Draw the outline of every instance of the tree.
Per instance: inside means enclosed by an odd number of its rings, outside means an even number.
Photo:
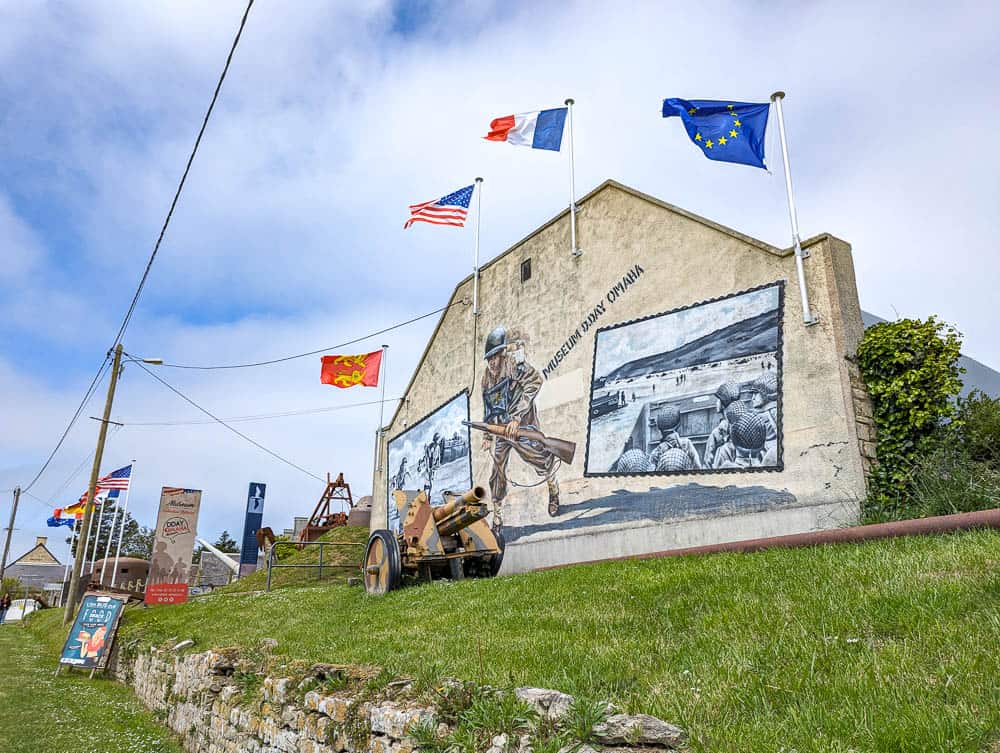
[[[238,553],[240,550],[238,543],[231,537],[227,530],[224,530],[213,544],[219,550],[226,553]]]
[[[117,499],[107,499],[103,519],[98,523],[100,516],[100,507],[95,508],[92,514],[94,518],[86,556],[88,560],[92,557],[95,535],[98,543],[97,559],[103,558],[107,550],[112,558],[117,550],[119,529],[123,527],[121,550],[121,556],[135,557],[146,559],[151,558],[154,530],[140,525],[129,512],[125,513],[123,522],[120,512],[116,519]],[[76,545],[81,533],[78,529],[72,536],[66,539],[66,543],[72,542],[72,552],[75,557]],[[111,542],[110,550],[106,549],[110,538]]]

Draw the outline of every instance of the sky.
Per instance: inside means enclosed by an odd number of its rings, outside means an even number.
[[[599,332],[595,355],[594,372],[596,377],[606,376],[615,369],[633,360],[669,352],[687,343],[738,322],[778,308],[780,287],[775,285],[763,289],[725,298],[631,324]]]
[[[782,88],[801,236],[829,232],[852,243],[862,307],[885,318],[939,316],[961,330],[966,354],[1000,367],[1000,338],[995,337],[996,209],[1000,204],[1000,153],[993,144],[1000,113],[1000,6],[987,3],[715,2],[711,6],[656,2],[256,2],[254,9],[124,344],[130,354],[184,364],[224,364],[261,360],[335,345],[442,307],[472,265],[472,230],[418,225],[404,232],[407,205],[445,195],[483,176],[482,257],[490,259],[562,210],[567,202],[566,156],[483,141],[491,118],[575,101],[576,184],[580,196],[609,177],[782,248],[791,240],[774,128],[767,144],[774,172],[707,161],[687,139],[679,120],[659,117],[663,97],[760,101]],[[0,2],[0,482],[0,491],[26,484],[43,464],[112,342],[163,221],[243,11],[242,2]],[[102,473],[136,460],[130,509],[141,523],[152,526],[161,485],[204,489],[200,533],[213,540],[225,528],[238,539],[249,481],[268,483],[264,523],[279,530],[313,509],[324,484],[214,424],[139,426],[205,418],[134,364],[125,366],[112,417],[126,426],[111,432]],[[153,367],[161,377],[222,418],[333,408],[326,412],[233,424],[248,436],[318,477],[343,471],[356,497],[370,492],[379,389],[324,387],[317,356],[254,369],[200,371]],[[42,534],[52,506],[72,502],[85,487],[104,386],[46,472],[22,499],[11,552],[18,557]],[[435,323],[434,317],[349,347],[359,353],[388,344],[386,398],[400,397]],[[12,494],[1,492],[0,519],[6,524]]]

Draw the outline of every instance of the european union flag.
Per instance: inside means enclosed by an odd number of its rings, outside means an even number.
[[[770,104],[700,100],[687,100],[676,98],[664,99],[662,111],[663,117],[680,116],[690,137],[708,159],[744,164],[765,169],[764,141]]]

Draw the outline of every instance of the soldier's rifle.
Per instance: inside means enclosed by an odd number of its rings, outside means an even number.
[[[575,454],[576,444],[570,441],[547,436],[540,431],[522,428],[515,432],[514,439],[534,442],[539,444],[547,451],[567,464],[572,464]],[[470,421],[461,422],[471,428],[499,437],[506,438],[505,425]]]

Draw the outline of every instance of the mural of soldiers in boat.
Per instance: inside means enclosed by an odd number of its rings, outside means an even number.
[[[614,410],[590,411],[586,475],[681,474],[744,470],[780,470],[780,340],[782,287],[779,283],[714,301],[603,329],[597,335],[591,406],[614,402]],[[619,396],[624,389],[635,397],[623,401]]]

